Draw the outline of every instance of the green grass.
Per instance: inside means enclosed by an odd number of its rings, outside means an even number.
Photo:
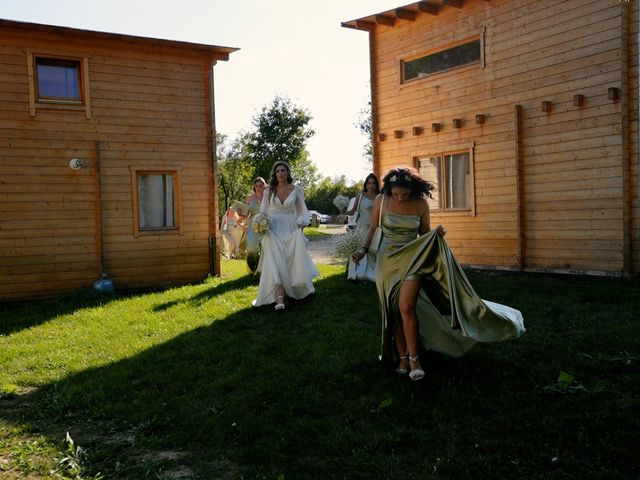
[[[255,279],[247,275],[243,261],[223,260],[224,276],[195,285],[144,294],[101,296],[88,291],[44,301],[0,305],[0,478],[71,478],[162,479],[187,478],[341,479],[638,479],[640,471],[634,452],[638,432],[640,399],[639,337],[640,284],[618,279],[505,275],[473,272],[468,275],[480,296],[521,309],[528,332],[520,339],[502,344],[479,345],[456,361],[431,352],[425,356],[426,380],[414,384],[378,364],[379,326],[375,286],[347,283],[342,266],[321,266],[315,298],[300,302],[279,317],[269,308],[249,307],[258,287]]]

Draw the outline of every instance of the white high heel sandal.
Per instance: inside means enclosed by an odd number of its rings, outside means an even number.
[[[395,370],[397,374],[404,375],[408,373],[410,371],[406,368],[403,368],[399,366]],[[409,358],[408,354],[403,356],[399,356],[400,361],[401,360]]]
[[[281,296],[276,296],[276,300],[275,311],[281,313],[279,312],[284,312],[285,308],[285,304],[281,302],[278,302],[278,299],[280,299],[284,300],[284,295],[279,295]]]
[[[412,370],[409,374],[409,378],[414,381],[416,381],[420,380],[425,377],[425,373],[423,369],[419,368],[417,368]],[[409,356],[410,361],[417,362],[420,356],[416,355],[414,356]]]

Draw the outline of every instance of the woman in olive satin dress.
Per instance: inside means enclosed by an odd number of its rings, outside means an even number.
[[[377,259],[376,282],[382,318],[381,360],[395,363],[399,374],[407,374],[413,380],[421,380],[425,375],[418,354],[419,346],[455,357],[461,356],[477,342],[495,342],[517,337],[524,333],[524,322],[520,312],[510,307],[483,300],[477,295],[444,240],[445,230],[441,224],[431,231],[428,199],[434,187],[419,176],[413,169],[398,168],[388,171],[383,180],[383,187],[375,202],[371,218],[377,218],[382,208],[382,226],[383,236]],[[366,255],[378,225],[373,221],[364,247],[352,256],[356,263]]]

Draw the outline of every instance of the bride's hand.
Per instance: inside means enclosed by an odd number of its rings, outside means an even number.
[[[445,236],[447,232],[443,226],[442,225],[438,225],[435,230],[436,230],[437,234],[443,237]]]

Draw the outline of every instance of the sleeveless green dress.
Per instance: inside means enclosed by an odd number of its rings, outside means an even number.
[[[400,214],[384,210],[382,220],[383,238],[376,265],[376,283],[382,315],[381,361],[397,362],[398,356],[394,339],[397,323],[400,319],[399,306],[399,292],[402,281],[406,279],[419,279],[421,286],[417,307],[419,339],[423,348],[440,352],[453,357],[460,357],[477,342],[496,342],[518,337],[525,332],[522,314],[517,310],[507,306],[483,300],[477,295],[444,239],[434,231],[417,238],[420,222],[420,216]]]

